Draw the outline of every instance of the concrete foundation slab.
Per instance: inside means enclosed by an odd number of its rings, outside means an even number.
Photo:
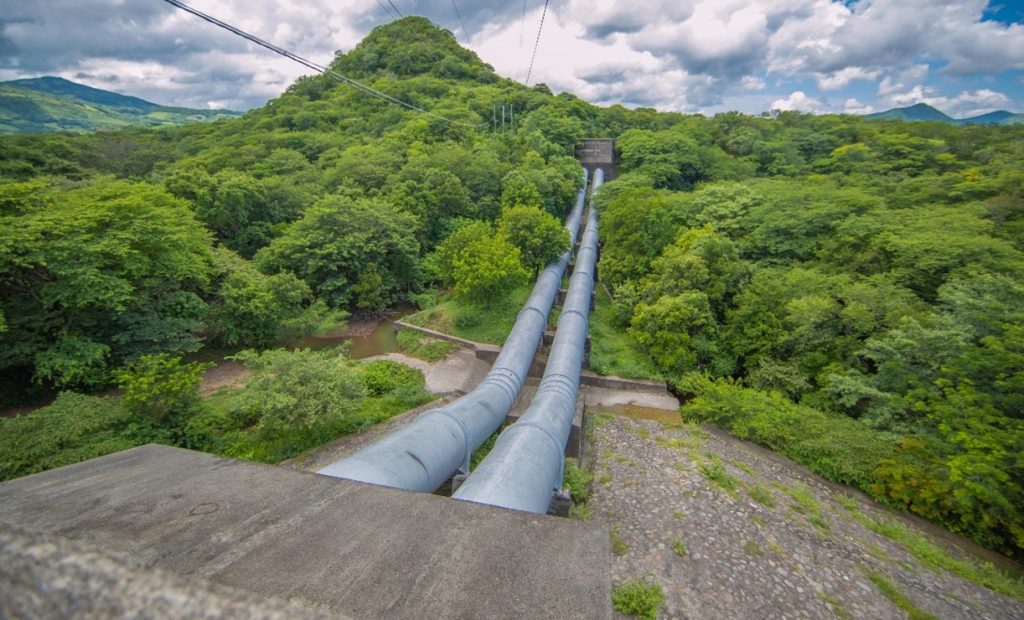
[[[0,484],[0,520],[32,531],[54,534],[127,556],[143,565],[358,618],[611,618],[608,529],[596,524],[529,514],[235,460],[170,447],[150,445]]]

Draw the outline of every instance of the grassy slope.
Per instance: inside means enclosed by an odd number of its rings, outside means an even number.
[[[504,341],[516,320],[519,311],[529,295],[530,287],[524,286],[514,291],[503,299],[494,303],[490,308],[483,308],[468,304],[448,295],[442,297],[437,304],[410,316],[404,320],[408,323],[474,341],[497,345],[501,345]]]
[[[634,340],[621,328],[615,325],[612,314],[611,299],[605,287],[598,282],[595,308],[590,317],[591,350],[590,359],[590,369],[599,374],[611,375],[632,379],[662,380],[661,375],[650,358]]]

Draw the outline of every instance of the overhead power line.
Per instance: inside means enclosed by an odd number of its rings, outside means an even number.
[[[456,0],[451,0],[454,9],[457,16],[463,32],[465,41],[468,41],[469,35],[464,23],[460,12],[455,1]]]
[[[526,10],[527,0],[523,0],[522,14],[521,23],[521,29],[519,37],[519,48],[522,48],[525,26]]]
[[[384,0],[376,0],[378,4],[387,14],[389,19],[393,18],[393,14],[391,10],[383,1]]]
[[[394,10],[399,16],[399,17],[403,17],[402,13],[400,12],[392,1],[393,0],[387,0],[387,2]]]
[[[539,27],[529,67],[525,84],[527,87],[529,84],[531,75],[541,35],[548,6],[549,0],[545,0],[545,2]]]
[[[177,0],[163,0],[163,1],[258,45],[301,64],[313,70],[331,77],[369,95],[380,98],[388,102],[448,123],[473,127],[472,124],[450,119],[396,98],[337,72],[327,67],[320,65],[235,27],[189,6]]]

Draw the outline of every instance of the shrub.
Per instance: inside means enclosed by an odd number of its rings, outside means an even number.
[[[744,387],[728,379],[715,381],[701,375],[688,374],[677,383],[678,392],[696,395],[682,409],[684,417],[716,424],[737,436],[766,446],[809,467],[830,480],[853,485],[869,493],[877,480],[877,470],[882,462],[897,457],[898,435],[874,430],[848,417],[829,414],[793,403],[777,392],[761,392]]]
[[[593,480],[593,474],[579,466],[573,458],[565,458],[564,481],[564,486],[569,489],[573,503],[584,503],[589,499],[590,493],[589,488],[590,484]]]
[[[366,385],[359,373],[353,371],[352,362],[337,350],[313,351],[308,350],[290,351],[278,349],[262,352],[244,351],[232,357],[253,370],[253,375],[233,407],[249,419],[254,420],[258,430],[265,435],[283,432],[298,427],[310,428],[315,425],[343,419],[356,414],[360,400],[367,394]]]
[[[144,355],[124,369],[114,371],[113,375],[124,392],[122,402],[126,408],[149,419],[156,425],[172,428],[181,426],[188,415],[194,411],[200,402],[199,386],[204,371],[213,365],[206,363],[183,363],[181,358],[162,353],[154,355]]]
[[[371,396],[378,397],[394,390],[400,386],[412,384],[422,386],[424,382],[422,375],[419,371],[403,364],[388,360],[376,360],[362,364],[359,368],[367,393]]]
[[[0,480],[6,480],[89,459],[132,447],[144,442],[144,438],[133,436],[130,426],[134,415],[112,397],[89,396],[73,392],[62,392],[53,403],[36,411],[13,418],[0,418]]]
[[[191,419],[185,430],[186,439],[202,449],[263,462],[278,462],[345,435],[359,430],[430,400],[431,395],[425,391],[422,375],[417,371],[398,363],[384,360],[362,363],[346,359],[343,348],[323,351],[295,351],[277,350],[262,352],[245,351],[235,357],[254,370],[253,376],[242,390],[223,396],[217,394],[208,401],[209,408]]]

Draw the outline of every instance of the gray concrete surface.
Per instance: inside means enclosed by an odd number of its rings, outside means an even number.
[[[357,618],[610,618],[609,541],[606,526],[506,510],[256,464],[152,444],[0,484],[0,521],[38,532],[54,534],[129,557],[144,567],[161,569]]]
[[[121,555],[52,534],[35,533],[0,522],[0,618],[35,619],[153,618],[206,619],[234,618],[260,620],[324,620],[346,616],[303,607],[278,599],[142,566]]]
[[[581,389],[588,407],[594,407],[624,405],[628,405],[673,411],[678,411],[680,404],[677,398],[671,394],[663,387],[660,392],[652,391],[640,391],[600,387],[585,386]]]

